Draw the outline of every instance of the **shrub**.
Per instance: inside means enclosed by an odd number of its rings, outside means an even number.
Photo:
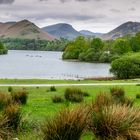
[[[53,104],[54,103],[62,103],[63,102],[63,98],[60,96],[56,96],[52,97]]]
[[[140,94],[137,94],[136,97],[136,99],[140,99]]]
[[[91,114],[91,122],[89,123],[89,127],[90,129],[95,135],[98,139],[103,140],[139,140],[140,138],[140,109],[134,108],[135,107],[130,108],[129,106],[115,105],[111,105],[113,106],[107,106],[103,107],[100,111],[96,112],[94,111],[96,110],[92,110],[90,116]]]
[[[8,87],[8,92],[13,92],[13,88],[12,87]]]
[[[66,109],[60,112],[57,116],[50,120],[46,122],[42,129],[44,135],[43,140],[79,140],[81,136],[86,125],[85,121],[86,121],[87,114],[85,109],[81,107],[81,108],[76,109],[69,111],[71,110]]]
[[[19,103],[23,104],[23,105],[27,103],[28,96],[28,92],[25,90],[20,90],[22,91],[13,92],[11,93],[12,99],[13,101]]]
[[[8,120],[8,127],[10,127],[14,129],[15,130],[17,130],[18,126],[19,127],[21,119],[21,110],[19,105],[17,104],[12,103],[7,106],[6,107],[4,110],[4,117],[5,115]]]
[[[80,89],[76,88],[67,88],[65,91],[65,98],[67,101],[76,102],[82,102],[83,100],[83,93]]]
[[[10,96],[8,94],[4,93],[0,93],[0,110],[1,110],[7,105],[9,100],[10,100]]]
[[[57,91],[56,90],[55,86],[51,86],[50,89],[51,92]]]

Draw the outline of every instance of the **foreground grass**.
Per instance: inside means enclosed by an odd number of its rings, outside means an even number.
[[[55,92],[51,92],[47,91],[50,89],[47,87],[28,87],[27,89],[29,93],[29,96],[27,104],[22,107],[23,113],[24,116],[28,116],[29,119],[34,122],[38,122],[40,125],[47,117],[48,119],[56,114],[62,109],[66,107],[73,108],[80,104],[65,102],[56,104],[52,102],[52,97],[56,95],[62,96],[63,97],[64,96],[64,92],[67,87],[57,87],[57,91]],[[87,104],[91,103],[92,99],[93,101],[97,95],[101,92],[109,92],[112,86],[85,86],[83,87],[78,87],[80,88],[84,91],[88,92],[90,95],[90,96],[85,98],[84,103]],[[136,86],[132,85],[134,86],[120,86],[118,87],[123,87],[126,93],[126,96],[130,97],[135,99],[136,95],[140,93],[140,86]],[[32,140],[37,140],[35,139],[41,140],[41,136],[36,135],[39,133],[32,131],[29,132],[24,133],[26,134],[19,134],[18,136],[20,140],[27,140],[32,138]],[[87,133],[83,135],[82,140],[92,140],[93,138],[93,136],[89,133]],[[1,93],[3,91],[8,93],[8,87],[1,87],[0,89]],[[140,105],[140,99],[136,99],[135,103],[136,107]],[[13,89],[17,90],[22,88],[21,87],[16,87]]]

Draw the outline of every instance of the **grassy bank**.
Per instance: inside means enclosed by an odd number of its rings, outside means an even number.
[[[98,80],[55,80],[39,79],[0,79],[0,84],[66,84],[70,83],[72,84],[76,83],[74,84],[91,83],[102,83],[100,82],[105,83],[110,83],[114,82],[115,83],[120,82],[125,83],[136,82],[140,82],[140,79],[136,79],[124,80],[100,80],[102,79]]]
[[[67,87],[58,87],[57,86],[56,91],[53,92],[49,91],[49,87],[30,87],[26,88],[29,93],[28,101],[26,105],[22,106],[23,114],[24,117],[29,119],[32,122],[37,122],[40,124],[42,124],[45,119],[53,116],[59,112],[62,109],[66,107],[73,108],[79,105],[79,103],[69,103],[65,101],[62,103],[58,103],[56,104],[52,102],[52,97],[56,96],[55,95],[59,96],[64,97],[64,92]],[[89,93],[90,96],[84,98],[84,102],[81,104],[90,104],[92,100],[94,100],[96,96],[102,92],[109,92],[112,86],[89,86],[86,86],[82,87],[78,87],[80,88],[84,91],[88,93]],[[139,94],[140,92],[140,86],[136,85],[138,86],[131,85],[133,86],[118,86],[124,88],[126,95],[127,96],[134,99],[136,98],[136,94]],[[30,131],[23,134],[23,133],[18,135],[19,139],[22,140],[28,140],[32,138],[34,140],[39,139],[37,140],[41,140],[41,136],[38,136],[38,133],[37,133],[33,131]],[[89,133],[84,135],[83,134],[82,140],[92,140],[93,136]],[[8,87],[1,87],[0,90],[0,92],[4,92],[8,93]],[[47,82],[51,82],[47,80],[41,80],[35,81],[37,80],[31,80],[32,83],[37,82],[42,82],[43,84],[43,81]],[[140,104],[140,99],[136,99],[135,104],[135,106],[139,106]],[[6,81],[9,82],[14,82],[14,80],[1,80],[1,82],[5,83]],[[18,90],[22,88],[23,87],[16,87],[13,89]],[[16,82],[20,83],[24,82],[24,80],[19,80]],[[30,83],[29,81],[25,80],[26,82]],[[57,82],[55,81],[50,81],[53,82]],[[73,82],[71,81],[67,81],[68,82]],[[65,81],[61,81],[61,82],[65,82]],[[77,82],[79,81],[74,81]]]

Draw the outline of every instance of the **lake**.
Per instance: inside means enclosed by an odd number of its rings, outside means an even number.
[[[109,64],[104,64],[98,63],[100,64],[80,62],[75,62],[63,61],[61,58],[62,54],[61,52],[35,51],[24,51],[10,50],[7,55],[1,55],[0,58],[0,78],[13,78],[20,79],[18,78],[27,79],[37,78],[42,79],[77,79],[81,78],[98,77],[102,77],[111,76],[109,72],[110,66]]]

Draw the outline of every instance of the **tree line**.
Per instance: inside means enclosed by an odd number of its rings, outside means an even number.
[[[63,59],[77,59],[81,61],[94,62],[111,62],[116,59],[128,52],[139,52],[140,50],[140,33],[138,33],[134,36],[132,36],[128,35],[121,38],[119,38],[115,40],[110,40],[104,41],[99,38],[88,39],[83,37],[79,37],[77,38],[73,41],[69,42],[66,46],[66,48],[63,54]]]
[[[79,37],[75,39],[75,40],[68,43],[65,50],[63,54],[63,59],[76,59],[80,61],[93,62],[107,63],[111,63],[111,67],[110,72],[114,74],[117,77],[122,79],[126,79],[131,78],[140,77],[140,32],[135,35],[136,36],[127,35],[123,37],[119,38],[115,40],[110,40],[104,41],[99,38],[87,39],[83,37]]]
[[[68,40],[61,38],[59,39],[61,40],[57,40],[51,41],[43,40],[37,39],[39,40],[31,39],[22,39],[14,38],[16,39],[12,38],[7,38],[5,39],[4,38],[0,39],[0,40],[8,49],[15,50],[33,50],[48,51],[63,51],[65,47],[68,42]]]

